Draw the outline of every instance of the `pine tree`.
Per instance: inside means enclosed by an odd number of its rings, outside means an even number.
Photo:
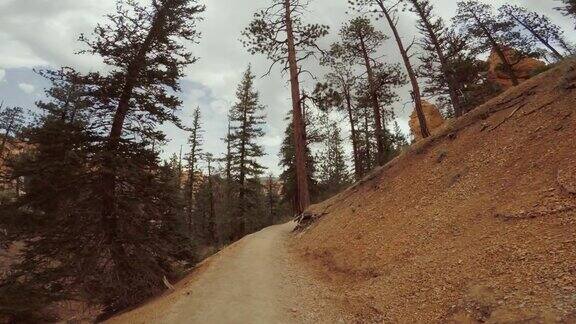
[[[14,136],[16,134],[21,130],[24,125],[24,112],[23,108],[19,107],[4,107],[3,109],[3,104],[0,104],[0,164],[4,160],[6,147]]]
[[[282,185],[282,194],[283,202],[291,205],[293,217],[300,214],[297,195],[298,195],[297,188],[295,149],[293,134],[293,125],[290,121],[285,129],[284,138],[280,149],[279,156],[280,160],[279,164],[283,169],[280,178]],[[316,135],[316,130],[312,129],[314,122],[311,114],[303,114],[308,134],[305,148],[307,169],[307,181],[310,185],[310,197],[312,202],[316,202],[318,197],[319,192],[315,176],[316,170],[316,164],[310,149],[310,145],[318,142],[319,138]],[[288,116],[287,120],[291,120]]]
[[[560,11],[566,16],[574,16],[572,17],[576,19],[576,0],[556,0],[562,2],[563,6],[559,7],[555,8]]]
[[[324,77],[326,81],[323,83],[318,83],[314,91],[313,96],[320,109],[327,111],[335,108],[345,113],[347,117],[350,128],[350,139],[352,144],[353,154],[354,173],[357,180],[363,176],[363,172],[360,158],[358,150],[359,142],[357,123],[357,114],[353,96],[354,89],[358,81],[358,77],[354,75],[350,62],[346,59],[341,46],[335,44],[327,54],[322,59],[321,64],[330,68],[330,71]]]
[[[324,195],[327,197],[339,192],[350,184],[350,176],[348,171],[348,167],[346,163],[344,148],[339,125],[335,122],[326,121],[325,136],[323,147],[317,158],[318,162],[318,178]]]
[[[108,252],[112,263],[113,278],[112,287],[118,285],[118,291],[110,290],[118,295],[108,302],[116,307],[129,305],[138,300],[130,292],[142,289],[146,292],[155,292],[162,288],[162,276],[167,271],[156,261],[161,250],[149,243],[144,245],[138,230],[128,233],[121,228],[146,230],[148,221],[143,213],[148,213],[148,208],[158,209],[152,197],[146,197],[146,191],[153,195],[159,192],[146,182],[149,176],[145,170],[156,165],[155,153],[146,149],[150,142],[154,143],[162,141],[164,136],[153,128],[159,123],[168,122],[181,125],[174,112],[182,102],[168,90],[180,91],[178,80],[183,74],[183,68],[197,61],[181,41],[194,42],[197,38],[196,24],[198,14],[205,9],[194,0],[166,0],[154,1],[148,8],[135,2],[119,3],[117,12],[108,25],[99,25],[95,30],[93,40],[83,35],[79,39],[90,48],[85,53],[100,55],[112,69],[111,74],[104,76],[91,74],[84,79],[85,83],[102,90],[104,100],[96,104],[111,112],[112,127],[103,130],[106,134],[102,153],[100,183],[95,190],[102,200],[100,212],[104,231],[102,250]],[[133,204],[132,197],[136,193],[127,188],[134,188],[139,195],[143,206]],[[136,143],[127,140],[127,133],[137,134],[142,142]]]
[[[492,6],[488,4],[478,2],[477,0],[468,0],[458,2],[458,9],[457,14],[453,19],[454,23],[465,36],[464,37],[474,49],[476,53],[483,53],[493,50],[501,61],[501,68],[510,78],[513,85],[518,85],[519,81],[514,68],[524,57],[537,55],[532,51],[533,45],[524,35],[513,30],[514,25],[511,20],[500,20],[494,15]],[[512,53],[506,53],[508,49],[513,49]]]
[[[557,45],[570,53],[571,49],[564,36],[561,28],[553,23],[547,16],[530,11],[522,7],[514,5],[502,5],[499,9],[501,17],[499,18],[502,20],[507,20],[511,19],[522,30],[529,32],[532,37],[548,49],[557,60],[563,59],[564,57],[553,45]]]
[[[406,147],[409,145],[408,141],[406,137],[402,132],[399,126],[399,125],[395,120],[394,125],[394,136],[395,150],[399,153]]]
[[[409,53],[413,43],[406,47],[403,42],[397,27],[398,22],[398,18],[397,14],[399,5],[402,1],[380,0],[350,0],[349,3],[360,12],[367,10],[370,12],[376,13],[385,18],[389,26],[392,31],[412,87],[412,98],[414,101],[417,114],[423,138],[430,136],[425,117],[422,108],[422,101],[420,88],[414,68],[410,60],[411,56]]]
[[[230,142],[232,151],[231,156],[231,167],[232,175],[238,187],[236,213],[237,229],[235,238],[240,238],[248,232],[246,226],[248,214],[254,210],[257,196],[260,191],[258,177],[263,174],[264,167],[257,160],[264,155],[263,148],[257,142],[260,137],[264,136],[264,132],[262,126],[265,122],[265,118],[262,114],[264,108],[259,102],[259,94],[254,89],[254,77],[250,66],[245,73],[236,93],[237,99],[237,103],[232,107],[231,114],[232,127],[230,137]]]
[[[397,93],[393,91],[393,87],[405,84],[405,78],[398,65],[386,65],[382,66],[378,65],[376,68],[376,78],[378,81],[378,94],[380,110],[380,121],[383,126],[382,139],[384,164],[388,163],[394,156],[394,143],[392,134],[387,127],[395,118],[394,111],[390,109],[384,109],[391,105],[399,99]],[[364,83],[360,82],[355,91],[359,109],[360,120],[364,141],[360,144],[362,155],[362,165],[365,171],[368,172],[380,164],[376,155],[377,145],[375,138],[375,121],[373,109],[370,109],[371,103],[369,87]]]
[[[203,160],[205,163],[205,171],[203,179],[199,184],[199,188],[195,194],[197,202],[195,213],[197,216],[196,226],[198,227],[198,233],[203,239],[203,244],[210,246],[216,246],[219,244],[216,214],[217,203],[216,201],[218,180],[214,170],[214,165],[215,159],[211,153],[207,153],[203,155]],[[222,206],[226,208],[228,206]]]
[[[197,188],[198,176],[198,166],[202,156],[202,137],[201,122],[200,120],[201,116],[199,107],[194,110],[193,115],[192,128],[191,126],[188,142],[190,146],[190,150],[186,158],[188,165],[188,175],[186,183],[186,190],[185,192],[187,204],[188,230],[189,235],[192,235],[193,231],[193,223],[195,204],[195,196]]]
[[[310,204],[309,186],[306,175],[308,174],[305,154],[306,144],[304,124],[301,112],[301,100],[299,76],[303,71],[300,64],[318,50],[317,41],[328,34],[328,26],[316,24],[303,24],[302,15],[306,8],[307,4],[299,0],[271,0],[272,4],[266,9],[255,14],[254,19],[243,33],[245,46],[251,54],[261,53],[266,55],[273,62],[270,68],[279,63],[283,66],[283,71],[289,70],[292,102],[292,117],[294,126],[293,131],[295,148],[297,185],[297,200],[298,212],[302,213]]]
[[[384,132],[380,114],[380,104],[378,96],[378,88],[374,68],[375,63],[373,57],[378,51],[387,37],[373,27],[369,19],[360,17],[352,20],[343,26],[340,32],[342,43],[343,51],[350,56],[352,61],[359,60],[366,71],[368,86],[375,124],[375,134],[377,146],[377,160],[381,166],[384,162]]]
[[[358,104],[358,117],[360,133],[359,138],[359,154],[364,175],[378,165],[378,162],[375,154],[376,146],[374,132],[374,120],[370,103],[368,92],[363,84],[359,84],[356,90],[356,96]]]
[[[437,63],[438,68],[432,70],[427,70],[428,73],[433,73],[437,71],[445,81],[446,89],[456,116],[460,116],[463,114],[461,105],[459,91],[461,88],[453,74],[453,72],[450,68],[450,57],[447,56],[447,49],[448,45],[447,32],[445,25],[442,19],[438,17],[434,17],[432,12],[434,8],[430,1],[426,0],[408,0],[412,5],[411,10],[417,14],[419,18],[418,24],[418,28],[423,36],[421,45],[426,54],[424,59],[431,63]]]
[[[154,144],[164,142],[165,136],[155,128],[166,121],[181,125],[175,113],[181,103],[175,93],[180,90],[179,83],[184,68],[196,60],[188,50],[185,41],[196,41],[198,37],[196,29],[197,16],[205,9],[194,0],[158,0],[147,6],[134,1],[118,1],[117,12],[108,16],[109,23],[97,26],[92,40],[83,35],[79,38],[89,48],[82,53],[100,56],[107,67],[106,72],[74,73],[66,70],[58,77],[64,82],[79,87],[90,104],[84,126],[79,119],[63,121],[51,113],[32,136],[38,148],[28,165],[20,168],[23,172],[35,166],[58,174],[45,173],[38,180],[39,184],[18,201],[16,213],[22,221],[37,221],[40,226],[20,234],[23,240],[28,240],[26,255],[20,268],[34,288],[57,287],[49,293],[56,298],[88,299],[103,306],[106,313],[134,304],[164,289],[163,278],[175,274],[172,260],[180,260],[181,241],[168,233],[167,227],[179,216],[180,209],[161,175],[161,167]],[[37,191],[46,188],[46,179],[57,189],[54,193]],[[47,138],[36,135],[46,131],[55,132],[54,136]],[[64,105],[60,105],[62,111],[71,111]]]
[[[277,182],[274,178],[272,174],[269,174],[266,180],[266,199],[268,218],[268,223],[271,225],[276,223],[279,218],[281,210],[280,209],[280,197],[278,193],[278,189]]]

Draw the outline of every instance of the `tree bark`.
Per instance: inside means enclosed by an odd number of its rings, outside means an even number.
[[[373,71],[367,51],[364,39],[364,35],[359,34],[360,43],[363,57],[365,63],[365,67],[367,72],[371,102],[374,116],[375,124],[375,134],[377,146],[377,161],[380,166],[385,165],[385,158],[383,136],[383,128],[378,95],[375,83]]]
[[[285,12],[285,21],[287,38],[288,52],[288,60],[290,76],[292,103],[293,127],[293,138],[295,147],[296,177],[297,182],[296,189],[296,210],[297,214],[303,213],[310,204],[310,200],[307,175],[307,166],[305,152],[306,144],[303,132],[304,129],[300,101],[299,72],[297,63],[296,52],[291,14],[291,0],[284,0]]]
[[[425,138],[430,136],[430,132],[427,126],[427,122],[422,107],[422,102],[420,90],[417,78],[407,53],[397,29],[388,9],[387,9],[382,0],[379,0],[378,3],[393,33],[404,63],[412,86],[413,95],[415,103],[415,108],[418,118],[422,137]]]

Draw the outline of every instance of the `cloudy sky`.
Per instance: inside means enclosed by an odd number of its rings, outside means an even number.
[[[98,60],[88,56],[74,55],[82,46],[76,40],[80,33],[90,33],[97,22],[102,20],[102,16],[114,10],[115,0],[0,0],[0,100],[6,104],[33,107],[34,101],[42,97],[46,82],[33,72],[33,68],[71,66],[83,71],[98,70],[102,68]],[[204,0],[208,8],[200,25],[203,36],[199,44],[190,47],[194,54],[200,58],[199,62],[188,68],[186,76],[182,83],[184,105],[181,115],[185,122],[189,122],[192,109],[199,105],[202,111],[205,134],[205,150],[217,154],[223,151],[224,146],[221,140],[226,131],[226,115],[228,108],[234,101],[235,89],[247,65],[251,63],[257,75],[265,74],[269,63],[263,56],[250,56],[239,41],[241,31],[250,21],[253,13],[267,4],[271,0]],[[262,143],[268,153],[263,162],[273,173],[278,173],[277,156],[285,125],[284,117],[290,108],[289,90],[285,78],[276,69],[270,76],[257,79],[256,86],[267,109],[268,125]],[[321,42],[324,47],[337,40],[337,33],[340,26],[352,17],[347,14],[347,0],[313,0],[306,17],[307,21],[322,23],[331,26],[331,34]],[[496,6],[506,3],[516,3],[549,15],[565,29],[571,41],[575,41],[573,22],[553,10],[556,0],[484,0]],[[171,140],[164,150],[165,157],[179,150],[182,144],[186,150],[186,134],[171,127],[164,126]],[[407,132],[407,117],[412,110],[408,93],[405,89],[400,91],[401,99],[395,106],[401,128]],[[400,29],[407,42],[415,36],[415,17],[403,12],[400,23]],[[437,13],[448,19],[455,14],[456,4],[455,0],[433,0]],[[394,44],[390,39],[384,49],[386,60],[393,62],[400,59]],[[316,62],[309,62],[306,67],[320,76]],[[382,22],[376,23],[386,33],[390,32]],[[314,81],[310,79],[305,80],[309,87]]]

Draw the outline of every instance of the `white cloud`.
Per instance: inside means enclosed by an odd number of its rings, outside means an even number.
[[[35,90],[35,86],[31,84],[25,83],[19,83],[18,86],[22,91],[28,94],[32,94]]]
[[[0,83],[4,81],[6,73],[7,72],[3,69],[0,69]]]

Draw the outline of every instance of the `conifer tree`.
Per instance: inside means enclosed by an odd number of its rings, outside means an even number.
[[[188,165],[188,175],[186,183],[186,190],[185,192],[187,205],[188,229],[189,235],[192,235],[193,225],[193,218],[195,206],[195,196],[197,188],[198,166],[202,156],[202,137],[201,122],[200,120],[201,116],[199,106],[194,111],[192,125],[188,142],[190,146],[190,150],[186,158]]]
[[[17,134],[22,128],[24,124],[24,115],[23,117],[24,110],[20,107],[3,107],[3,104],[0,104],[0,161],[3,161],[5,157],[5,151],[8,144],[15,134]]]
[[[322,65],[329,67],[330,71],[324,76],[325,82],[316,84],[313,96],[321,110],[328,111],[333,107],[345,113],[347,117],[350,128],[350,137],[353,151],[354,173],[357,180],[363,176],[363,172],[360,158],[358,150],[359,142],[357,123],[357,114],[353,96],[354,89],[358,81],[358,77],[354,75],[351,64],[344,55],[342,47],[334,44],[329,52],[325,55],[321,61]]]
[[[264,167],[258,161],[264,154],[262,146],[257,143],[258,139],[265,135],[262,126],[265,122],[265,117],[262,113],[264,108],[259,101],[259,94],[254,89],[254,77],[250,66],[246,71],[236,93],[237,103],[231,108],[231,119],[232,127],[230,136],[231,154],[231,169],[232,175],[238,187],[237,195],[238,199],[235,208],[237,227],[235,237],[239,238],[246,234],[247,229],[246,225],[249,212],[255,208],[257,195],[261,191],[258,177],[263,174]]]
[[[374,132],[374,120],[368,97],[368,93],[362,83],[357,87],[355,96],[356,96],[358,104],[358,119],[360,132],[359,139],[359,154],[364,174],[371,170],[378,165],[375,152],[376,150],[376,146]]]
[[[206,178],[204,182],[205,186],[207,202],[207,210],[204,214],[204,220],[205,227],[203,231],[205,235],[207,244],[215,245],[219,244],[218,239],[216,224],[216,192],[214,165],[214,156],[210,153],[206,153],[204,156],[204,160],[206,164]]]
[[[384,162],[384,133],[380,111],[380,102],[378,96],[378,87],[374,69],[375,62],[373,57],[381,47],[387,37],[373,27],[369,19],[361,17],[352,20],[343,26],[340,33],[342,43],[343,51],[349,55],[352,61],[361,61],[366,72],[371,105],[375,122],[375,134],[377,146],[377,161],[381,166]]]
[[[278,189],[277,182],[274,178],[272,174],[269,174],[266,180],[266,199],[268,218],[268,222],[270,225],[275,224],[278,219],[280,215],[280,198],[278,193]]]
[[[559,7],[555,8],[560,11],[566,16],[572,16],[575,20],[576,18],[576,0],[556,0],[562,2],[563,6]]]
[[[458,2],[458,9],[457,14],[453,19],[454,23],[464,35],[467,40],[474,48],[477,53],[482,53],[490,50],[494,51],[501,61],[501,68],[510,78],[513,85],[518,85],[519,81],[513,67],[524,57],[530,53],[531,44],[519,33],[514,33],[512,29],[514,26],[511,20],[500,20],[494,15],[492,6],[488,4],[478,2],[477,0],[467,0]],[[511,48],[514,49],[513,53],[506,55],[506,51]]]
[[[318,162],[318,178],[324,195],[328,196],[328,197],[340,191],[350,184],[350,176],[348,171],[348,167],[346,163],[344,148],[339,125],[335,122],[326,121],[325,133],[323,148],[320,152],[317,158]]]
[[[117,12],[108,16],[108,23],[96,27],[92,38],[83,35],[79,38],[89,48],[82,53],[101,57],[107,66],[106,72],[91,72],[85,75],[66,70],[58,77],[64,82],[78,86],[89,104],[89,116],[80,127],[78,116],[73,123],[67,119],[69,126],[47,127],[57,123],[52,113],[34,134],[39,147],[47,147],[33,155],[47,155],[31,160],[23,171],[37,163],[47,163],[57,174],[52,182],[63,181],[55,194],[58,199],[46,199],[45,193],[32,191],[17,202],[22,208],[15,209],[20,219],[34,221],[42,215],[42,227],[22,233],[22,239],[41,238],[28,245],[21,269],[30,280],[35,280],[33,286],[41,290],[47,285],[59,288],[49,293],[54,297],[85,298],[105,306],[105,312],[111,312],[134,304],[164,289],[163,278],[175,273],[172,260],[182,257],[180,240],[174,235],[167,236],[167,228],[179,215],[180,209],[161,175],[158,156],[153,144],[164,142],[165,135],[155,128],[166,121],[181,125],[175,113],[181,103],[176,95],[184,68],[196,60],[187,49],[186,41],[197,41],[196,21],[204,8],[194,0],[157,0],[148,5],[134,1],[117,1]],[[58,134],[48,139],[36,135],[49,130]],[[58,159],[72,165],[64,173]],[[44,259],[47,263],[33,263]],[[44,179],[52,179],[44,173]]]
[[[380,0],[351,0],[348,2],[360,12],[367,10],[368,12],[377,13],[381,16],[384,17],[393,34],[412,87],[412,98],[415,104],[415,110],[417,114],[423,139],[431,135],[428,129],[427,122],[422,109],[422,101],[420,88],[414,68],[410,59],[411,57],[410,50],[413,45],[413,43],[406,47],[401,37],[397,27],[398,21],[398,7],[402,1]]]
[[[279,154],[280,160],[279,165],[284,169],[279,178],[283,184],[282,191],[283,202],[290,204],[293,215],[300,215],[299,207],[297,199],[297,184],[296,169],[295,148],[293,135],[293,125],[290,121],[285,130],[284,137]],[[313,131],[314,134],[317,130],[310,130],[313,126],[313,119],[311,114],[303,114],[308,134],[305,148],[307,168],[307,181],[310,185],[310,197],[312,202],[315,202],[318,196],[318,191],[317,182],[315,177],[316,169],[316,164],[310,149],[310,145],[318,141],[318,136],[310,136]],[[288,116],[287,120],[291,120]]]
[[[506,4],[500,7],[499,9],[501,17],[499,18],[502,20],[511,20],[523,30],[529,32],[532,37],[548,49],[557,60],[560,60],[565,56],[553,46],[557,45],[566,51],[570,52],[572,50],[564,37],[562,29],[551,21],[547,16],[535,12],[529,11],[525,8],[519,6]]]
[[[429,0],[409,0],[412,6],[411,10],[418,15],[419,19],[418,24],[418,28],[423,36],[421,43],[422,48],[427,54],[427,61],[437,63],[437,71],[442,74],[442,78],[446,81],[446,89],[456,116],[461,116],[463,112],[461,105],[459,91],[461,87],[454,76],[451,67],[447,51],[448,44],[447,31],[443,20],[438,17],[434,17],[432,12],[434,8]],[[429,69],[428,73],[433,73]]]
[[[317,41],[328,33],[328,26],[316,24],[303,24],[302,19],[302,13],[306,10],[307,2],[299,0],[269,0],[273,3],[266,9],[255,14],[254,19],[243,33],[245,46],[251,54],[261,53],[266,55],[272,62],[270,69],[276,64],[281,64],[284,71],[289,71],[292,103],[292,121],[295,126],[293,130],[295,148],[297,189],[296,203],[298,212],[302,213],[310,204],[309,185],[307,181],[306,148],[305,130],[301,108],[300,76],[303,72],[302,63],[317,52]]]

